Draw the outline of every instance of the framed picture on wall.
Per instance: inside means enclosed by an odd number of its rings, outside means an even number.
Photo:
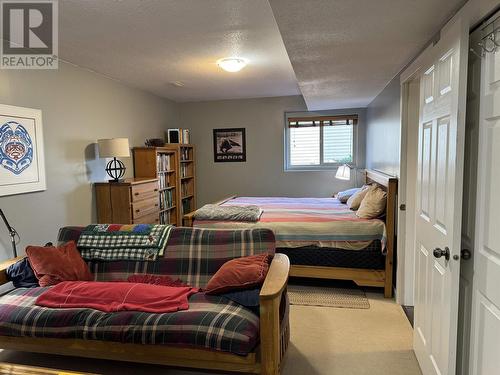
[[[246,162],[246,147],[245,128],[224,128],[222,129],[213,129],[214,160],[214,162]]]
[[[42,114],[40,110],[0,104],[0,196],[10,195],[45,190],[46,186],[43,141]]]

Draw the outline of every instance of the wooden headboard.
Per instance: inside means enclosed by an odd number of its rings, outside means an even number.
[[[365,183],[374,183],[378,185],[387,192],[386,221],[387,240],[386,249],[387,247],[386,262],[386,283],[385,288],[392,288],[393,267],[396,239],[396,221],[398,197],[398,180],[397,178],[378,171],[370,170],[365,170]]]

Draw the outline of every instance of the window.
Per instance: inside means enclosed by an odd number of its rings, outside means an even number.
[[[328,116],[306,117],[288,117],[286,127],[286,170],[327,169],[334,168],[340,164],[355,164],[355,150],[354,150],[357,120],[357,115],[351,115],[347,116]]]

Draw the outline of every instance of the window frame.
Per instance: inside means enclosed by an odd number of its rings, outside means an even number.
[[[358,136],[359,122],[361,117],[359,113],[355,112],[337,113],[321,112],[323,113],[307,112],[285,112],[284,147],[284,172],[295,171],[332,171],[337,169],[341,165],[346,163],[324,163],[323,159],[324,157],[323,153],[324,149],[323,132],[322,126],[320,130],[320,165],[313,165],[293,166],[290,162],[290,135],[289,118],[298,117],[318,117],[339,116],[337,117],[346,116],[357,116],[358,118],[357,124],[353,124],[352,153],[352,161],[347,164],[357,169],[358,159]]]

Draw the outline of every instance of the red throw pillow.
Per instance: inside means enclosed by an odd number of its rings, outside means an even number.
[[[234,290],[238,290],[250,288],[261,285],[265,279],[269,268],[269,264],[272,256],[268,254],[257,255],[244,257],[233,259],[225,263],[213,276],[207,284],[205,292],[208,294],[219,294]]]
[[[78,250],[74,241],[70,241],[56,248],[52,246],[48,247],[30,246],[26,247],[26,254],[37,278],[38,278],[40,286],[48,286],[57,284],[63,281],[90,281],[94,279],[87,265],[82,258]]]

